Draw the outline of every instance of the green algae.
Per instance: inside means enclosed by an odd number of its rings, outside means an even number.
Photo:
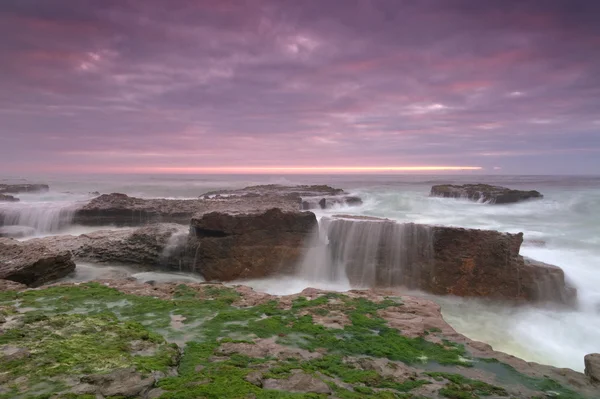
[[[438,380],[445,379],[451,382],[438,392],[443,396],[452,399],[477,399],[481,396],[489,396],[493,395],[498,396],[508,396],[507,391],[503,388],[492,385],[481,381],[468,378],[459,374],[436,372],[425,373],[433,378]]]

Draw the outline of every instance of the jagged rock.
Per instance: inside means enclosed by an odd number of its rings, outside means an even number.
[[[107,374],[91,375],[85,376],[81,378],[81,383],[87,385],[86,388],[90,386],[94,387],[96,392],[109,397],[115,396],[130,397],[137,397],[153,386],[155,382],[154,376],[150,376],[145,378],[133,368],[119,369]],[[81,390],[81,385],[78,390]]]
[[[575,289],[566,284],[564,273],[560,268],[521,257],[519,252],[523,239],[522,233],[512,234],[481,230],[439,226],[431,226],[408,223],[402,224],[387,220],[374,220],[322,219],[327,232],[328,242],[328,251],[335,264],[345,264],[345,271],[352,284],[360,286],[407,286],[440,295],[451,295],[534,301],[554,301],[571,305],[576,295]]]
[[[262,381],[262,385],[264,389],[269,389],[290,392],[317,393],[315,394],[327,394],[331,393],[330,387],[323,381],[315,377],[300,370],[291,370],[291,376],[287,378],[277,379],[267,379]]]
[[[20,199],[13,196],[12,195],[0,194],[0,202],[19,202],[20,200]]]
[[[503,204],[519,202],[531,199],[543,198],[543,195],[534,190],[529,191],[515,190],[499,186],[495,186],[484,184],[466,184],[464,185],[436,185],[432,187],[430,195],[435,197],[458,198],[466,198],[471,200],[488,202],[494,204]]]
[[[20,238],[34,235],[36,231],[35,228],[27,226],[0,226],[0,237],[16,238]]]
[[[584,357],[585,369],[585,373],[592,381],[596,383],[600,383],[600,353],[592,353],[594,354],[589,354]]]
[[[303,254],[308,242],[308,238],[317,226],[315,214],[308,212],[285,212],[279,209],[270,209],[265,212],[233,215],[225,213],[213,212],[193,218],[191,223],[192,235],[188,244],[190,258],[186,263],[191,265],[191,269],[200,273],[208,280],[229,281],[242,278],[255,278],[293,271],[295,265]]]
[[[303,199],[301,205],[303,210],[318,209],[328,209],[338,205],[358,206],[363,203],[361,198],[354,196],[339,196],[337,197],[313,198],[309,198]]]
[[[13,194],[31,192],[45,192],[49,190],[49,186],[45,184],[0,184],[0,193],[9,193]]]
[[[49,281],[64,277],[70,273],[75,269],[75,264],[71,258],[71,254],[67,251],[52,251],[40,243],[30,242],[20,242],[13,239],[5,238],[0,238],[0,279],[10,280],[30,286],[38,286]]]

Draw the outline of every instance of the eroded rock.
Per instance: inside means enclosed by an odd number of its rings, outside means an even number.
[[[276,379],[266,379],[262,381],[262,386],[264,389],[268,389],[291,392],[315,393],[318,394],[328,394],[331,392],[331,388],[323,381],[315,377],[300,370],[292,370],[291,374],[288,378]]]
[[[584,357],[585,369],[585,373],[592,381],[596,383],[600,383],[600,353],[592,353],[594,354],[589,354]]]
[[[492,204],[503,204],[520,202],[526,200],[543,198],[542,194],[534,190],[527,191],[510,189],[505,187],[482,184],[448,185],[436,185],[432,187],[430,195],[435,197],[456,198],[464,198],[476,201],[488,202]]]
[[[154,376],[143,377],[141,373],[132,368],[119,369],[107,374],[88,375],[81,378],[81,383],[86,385],[76,387],[76,390],[80,391],[84,388],[87,390],[93,389],[94,393],[99,393],[106,396],[138,397],[154,385],[155,381]]]
[[[38,286],[50,281],[64,277],[75,270],[75,264],[71,258],[71,254],[67,251],[58,251],[49,249],[41,243],[31,242],[20,242],[13,239],[5,238],[0,238],[0,279],[9,280],[28,285],[29,286]]]

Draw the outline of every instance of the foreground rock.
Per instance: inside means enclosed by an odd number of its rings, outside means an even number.
[[[317,227],[316,216],[310,212],[285,212],[279,209],[272,209],[265,212],[236,215],[215,212],[193,217],[191,224],[192,235],[188,244],[190,256],[185,264],[191,264],[191,270],[201,273],[207,280],[231,281],[235,279],[252,278],[260,278],[276,274],[293,272],[297,264],[305,253],[311,235]]]
[[[12,239],[4,238],[0,238],[0,279],[9,280],[35,287],[50,281],[64,277],[75,270],[75,265],[71,258],[71,254],[67,251],[56,251],[50,250],[41,243],[33,242],[20,242]]]
[[[600,353],[590,354],[586,355],[584,359],[585,367],[585,374],[595,383],[600,383]]]
[[[8,193],[13,194],[23,193],[38,192],[45,192],[49,191],[49,186],[45,184],[0,184],[0,194]]]
[[[520,202],[526,200],[543,198],[543,195],[534,190],[529,191],[515,190],[499,186],[495,186],[484,184],[466,184],[464,185],[436,185],[432,187],[430,195],[434,197],[457,198],[465,198],[476,201],[487,202],[493,204],[503,204]]]
[[[17,198],[11,195],[1,194],[0,195],[0,202],[17,202],[21,201]]]
[[[509,234],[492,231],[411,224],[401,224],[388,220],[356,220],[346,217],[342,219],[324,219],[325,231],[329,242],[327,251],[334,265],[343,265],[344,271],[353,284],[359,286],[406,286],[441,295],[450,295],[533,301],[551,301],[569,304],[573,302],[576,296],[575,290],[566,284],[564,273],[560,268],[521,257],[519,252],[523,239],[523,234]]]
[[[232,288],[208,284],[138,284],[126,281],[103,281],[102,284],[62,285],[25,292],[4,293],[0,298],[0,333],[3,337],[0,354],[0,394],[7,398],[34,396],[43,385],[46,397],[95,397],[168,398],[271,398],[280,397],[341,398],[528,398],[561,397],[575,399],[597,398],[597,387],[582,373],[525,362],[460,335],[443,321],[438,305],[427,300],[398,295],[392,291],[352,291],[344,294],[308,289],[297,295],[277,297],[255,292],[243,285]]]

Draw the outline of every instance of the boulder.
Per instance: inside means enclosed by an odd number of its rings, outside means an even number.
[[[441,295],[450,295],[533,301],[548,301],[572,304],[576,296],[576,291],[566,283],[564,273],[561,268],[521,257],[519,252],[523,239],[522,233],[511,234],[494,231],[423,225],[409,223],[401,224],[393,221],[343,217],[343,219],[322,219],[328,242],[326,258],[333,261],[333,273],[342,268],[353,285],[373,287],[405,286]]]
[[[16,202],[20,201],[19,198],[17,198],[11,195],[1,194],[0,195],[0,202]]]
[[[585,369],[585,374],[595,383],[600,383],[600,353],[592,353],[594,354],[589,354],[584,357]]]
[[[287,212],[275,208],[266,211],[246,214],[234,214],[215,212],[204,214],[193,218],[191,224],[191,235],[188,244],[188,260],[185,265],[190,265],[192,271],[200,272],[207,280],[230,281],[236,279],[264,277],[278,273],[291,272],[304,253],[309,242],[309,238],[318,225],[315,215],[310,212]]]
[[[38,286],[50,281],[64,277],[75,270],[75,264],[71,258],[71,254],[67,251],[54,251],[49,249],[41,243],[31,242],[20,242],[13,239],[5,238],[0,238],[0,279],[10,280],[30,286]]]
[[[526,200],[543,198],[542,194],[534,190],[529,191],[515,190],[499,186],[495,186],[484,184],[451,185],[447,184],[445,185],[434,185],[431,189],[430,196],[434,197],[457,198],[465,198],[476,201],[487,202],[493,204],[504,204],[520,202]]]
[[[49,191],[49,186],[45,184],[0,184],[0,193],[7,193],[14,194],[32,192],[45,192]]]
[[[20,238],[34,235],[36,232],[35,228],[27,226],[14,226],[0,226],[0,237],[16,238]]]

